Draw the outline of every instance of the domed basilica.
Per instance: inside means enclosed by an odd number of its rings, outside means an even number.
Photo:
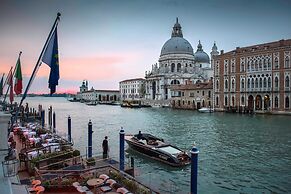
[[[207,53],[203,51],[202,45],[200,41],[199,41],[196,52],[194,54],[191,44],[183,37],[182,28],[178,21],[178,18],[177,18],[173,28],[171,37],[162,47],[160,56],[159,60],[159,64],[154,64],[151,71],[146,72],[145,79],[146,77],[145,86],[146,92],[145,99],[153,101],[160,101],[159,105],[160,104],[167,105],[171,97],[176,95],[170,91],[170,86],[174,84],[184,84],[188,81],[192,81],[192,83],[205,82],[210,80],[213,76],[213,70],[210,64],[210,59]],[[215,43],[212,49],[211,55],[215,55],[218,54]]]

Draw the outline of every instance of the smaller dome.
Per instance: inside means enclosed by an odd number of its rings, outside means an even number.
[[[197,47],[197,50],[194,55],[195,63],[210,63],[210,59],[207,53],[203,51],[201,42],[200,41],[199,39],[199,43]]]

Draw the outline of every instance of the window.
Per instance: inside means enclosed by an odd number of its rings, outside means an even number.
[[[279,64],[278,57],[275,57],[274,62],[274,67],[275,69],[279,69]]]
[[[243,72],[245,67],[245,65],[243,61],[241,64],[241,72]]]
[[[267,70],[267,62],[265,58],[263,61],[264,66],[264,70]]]
[[[277,89],[278,85],[278,77],[275,77],[275,86]]]
[[[259,81],[259,88],[262,88],[262,78],[260,78]]]
[[[216,75],[220,74],[219,73],[219,64],[216,64]]]
[[[263,86],[265,89],[267,86],[267,80],[265,76]]]
[[[204,91],[202,91],[202,96],[204,96]]]
[[[254,88],[254,79],[252,77],[251,84],[251,88]]]
[[[289,98],[288,95],[285,99],[285,108],[287,108],[288,110],[289,106]]]
[[[290,79],[289,81],[289,76],[286,76],[285,81],[285,87],[289,87],[290,85],[290,81],[289,83]]]
[[[177,72],[181,72],[181,64],[179,62],[177,65]]]
[[[262,68],[262,60],[259,60],[259,69],[261,72]]]
[[[249,89],[250,87],[250,79],[248,79],[247,86]]]
[[[268,62],[268,68],[270,71],[271,67],[271,61],[269,57]]]
[[[171,65],[171,72],[174,72],[175,70],[175,64],[173,62]]]
[[[289,68],[290,65],[290,61],[289,56],[286,56],[285,61],[285,68]]]
[[[278,97],[276,95],[275,100],[275,108],[278,108]]]
[[[243,78],[241,81],[241,87],[243,90],[245,86],[243,85],[245,85],[244,80]]]
[[[255,88],[258,88],[258,79],[256,77],[255,82]]]
[[[228,80],[225,80],[225,89],[228,89]]]
[[[228,104],[228,99],[226,95],[225,100],[225,106],[229,105]]]
[[[224,60],[224,74],[228,74],[228,60]]]
[[[244,105],[244,96],[242,96],[241,99],[241,104]]]
[[[219,97],[217,95],[216,100],[216,104],[218,107],[219,101]]]
[[[211,98],[211,91],[208,91],[208,97]]]
[[[217,79],[216,83],[216,87],[218,91],[219,89],[219,81]]]
[[[232,89],[235,89],[235,82],[233,78],[232,83]]]

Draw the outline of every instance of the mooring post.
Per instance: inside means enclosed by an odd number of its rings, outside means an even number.
[[[199,150],[195,147],[197,146],[193,146],[192,150],[191,151],[191,194],[197,194],[197,184],[198,168],[198,156]]]
[[[124,141],[125,141],[124,139],[125,133],[122,127],[121,128],[119,135],[120,133],[120,150],[119,148],[120,152],[120,162],[119,160],[120,166],[120,171],[124,171]]]
[[[92,128],[92,124],[91,120],[89,120],[88,127],[88,158],[91,158],[92,156],[92,132],[93,134]]]
[[[71,118],[69,115],[68,120],[68,141],[71,142]]]
[[[42,110],[41,113],[41,122],[42,128],[44,128],[45,120],[45,110]]]
[[[53,114],[53,133],[56,133],[56,115],[54,111]]]

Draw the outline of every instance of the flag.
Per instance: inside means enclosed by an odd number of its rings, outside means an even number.
[[[4,86],[7,85],[9,85],[9,79],[12,73],[13,66],[12,68],[11,66],[10,72],[9,70],[8,76],[7,76],[5,81]]]
[[[9,99],[10,97],[10,103],[12,104],[14,99],[13,86],[13,78],[12,67],[9,73],[9,75],[7,81],[8,86],[9,84],[10,90],[10,94]]]
[[[56,85],[58,85],[59,75],[59,65],[58,48],[57,31],[57,27],[56,27],[50,39],[47,47],[42,58],[42,61],[47,64],[50,68],[50,72],[49,79],[48,84],[49,82],[50,93],[52,94],[56,92]]]
[[[15,77],[15,81],[14,90],[16,94],[17,95],[22,93],[22,74],[21,70],[20,55],[17,61],[16,68],[16,69],[14,77]]]
[[[0,82],[0,96],[4,95],[3,94],[3,83],[4,73],[3,75]]]

